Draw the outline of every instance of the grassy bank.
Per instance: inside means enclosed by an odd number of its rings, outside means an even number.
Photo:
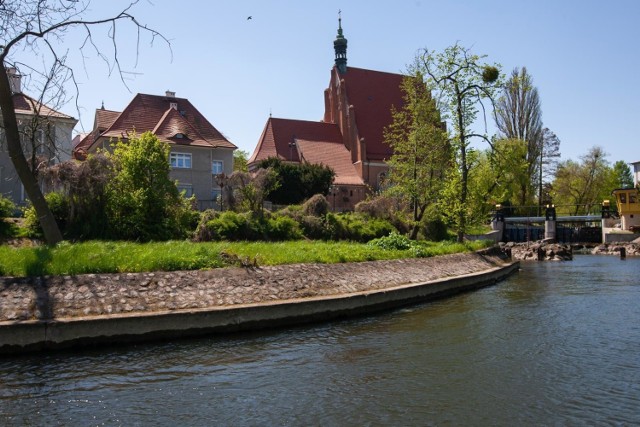
[[[194,243],[186,241],[175,241],[142,244],[125,242],[99,242],[95,241],[75,244],[63,243],[55,247],[42,246],[17,248],[0,245],[0,276],[12,276],[69,275],[91,273],[103,273],[186,270],[204,269],[244,265],[272,265],[294,263],[338,263],[415,257],[415,250],[388,250],[364,244],[344,242],[298,241],[273,243],[263,242],[236,242]],[[448,242],[440,243],[425,242],[420,256],[434,256],[475,250],[487,246],[482,242],[473,242],[462,244]]]

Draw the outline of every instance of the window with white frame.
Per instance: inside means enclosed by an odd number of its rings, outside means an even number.
[[[179,192],[179,193],[183,194],[183,196],[187,198],[193,196],[193,188],[192,184],[178,183],[176,184],[177,188]]]
[[[223,173],[224,169],[224,165],[222,160],[213,160],[212,163],[212,173],[213,175],[217,175]]]
[[[189,153],[172,152],[170,155],[170,163],[171,167],[176,168],[185,168],[190,169],[192,166],[192,155]]]

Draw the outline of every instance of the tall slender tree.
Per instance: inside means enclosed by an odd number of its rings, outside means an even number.
[[[456,198],[449,204],[457,230],[457,240],[462,243],[469,216],[469,208],[467,204],[469,173],[472,165],[467,158],[471,142],[476,138],[491,144],[487,131],[487,109],[492,108],[497,88],[502,85],[499,64],[489,64],[481,62],[484,57],[473,54],[470,50],[457,44],[447,48],[441,53],[435,53],[425,49],[418,53],[417,59],[421,72],[426,76],[439,109],[451,125],[452,136],[450,140],[454,150],[457,170],[449,175],[449,185],[456,185],[447,193]],[[484,134],[473,130],[480,118],[484,124]]]
[[[538,172],[538,202],[539,210],[538,214],[541,215],[542,210],[542,206],[548,198],[548,195],[544,195],[545,182],[548,185],[550,181],[554,176],[558,166],[558,161],[560,157],[560,141],[556,134],[549,129],[545,127],[542,132],[542,149],[540,153]]]
[[[415,240],[418,235],[419,225],[428,207],[437,201],[442,187],[441,183],[448,168],[452,166],[451,148],[437,108],[422,74],[416,69],[403,80],[402,87],[404,94],[404,108],[392,110],[393,123],[385,129],[385,140],[393,149],[394,154],[389,160],[390,172],[389,177],[390,191],[409,200],[413,211],[413,225],[410,238]]]
[[[633,176],[631,169],[627,163],[621,160],[614,162],[612,171],[613,175],[613,185],[617,188],[633,188],[634,185]]]
[[[525,67],[521,69],[515,68],[512,72],[504,87],[503,92],[496,103],[495,115],[497,127],[504,138],[516,141],[523,141],[527,144],[523,160],[526,165],[526,172],[528,179],[522,180],[519,186],[519,197],[517,202],[524,206],[532,203],[539,176],[540,160],[543,149],[543,138],[542,115],[538,90],[533,84],[533,80]]]
[[[597,146],[591,148],[588,153],[580,157],[580,162],[568,160],[559,164],[552,187],[552,192],[556,205],[561,204],[560,210],[574,215],[591,213],[595,206],[600,206],[601,202],[612,190],[608,188],[611,169],[606,158],[606,154],[602,148]]]

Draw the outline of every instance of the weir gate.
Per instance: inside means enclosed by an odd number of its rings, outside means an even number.
[[[555,231],[556,241],[560,243],[602,243],[602,215],[585,215],[583,216],[558,216],[555,220]],[[503,241],[522,242],[541,240],[545,238],[545,222],[548,218],[544,216],[539,217],[504,217],[504,230]]]

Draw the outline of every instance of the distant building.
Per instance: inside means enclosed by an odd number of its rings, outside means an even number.
[[[167,91],[165,96],[137,94],[122,112],[105,110],[104,106],[96,110],[93,130],[89,134],[77,137],[74,152],[75,159],[84,159],[88,154],[100,149],[111,149],[112,145],[119,140],[126,141],[134,133],[139,135],[148,131],[170,145],[170,161],[172,168],[170,179],[178,181],[178,189],[185,192],[186,197],[195,196],[200,209],[218,208],[218,196],[222,193],[217,179],[221,174],[230,175],[233,170],[233,152],[237,147],[229,141],[185,98],[177,98],[174,92]]]
[[[391,107],[403,107],[403,94],[401,88],[403,75],[351,67],[347,66],[347,42],[339,20],[338,34],[334,42],[335,64],[331,71],[329,86],[324,93],[325,111],[323,120],[318,122],[269,117],[256,147],[248,163],[250,169],[256,168],[258,162],[269,157],[276,157],[287,162],[321,163],[335,169],[336,175],[331,192],[328,199],[334,210],[350,210],[369,193],[381,189],[388,172],[387,161],[393,153],[391,148],[384,142],[383,129],[392,123]]]
[[[23,93],[21,85],[21,77],[15,68],[8,68],[7,72],[10,82],[14,107],[16,112],[23,151],[28,160],[32,159],[31,154],[35,154],[36,162],[51,164],[70,159],[72,151],[71,138],[73,128],[78,120],[60,112]],[[27,198],[26,194],[8,153],[4,131],[0,128],[0,194],[19,205],[25,204]]]
[[[621,219],[621,229],[633,231],[640,234],[640,196],[637,188],[627,188],[625,189],[616,189],[612,191],[612,195],[616,198],[617,211]]]
[[[638,187],[639,184],[640,186],[640,161],[636,161],[638,162],[633,162],[630,164],[634,167],[633,168],[634,186]]]

